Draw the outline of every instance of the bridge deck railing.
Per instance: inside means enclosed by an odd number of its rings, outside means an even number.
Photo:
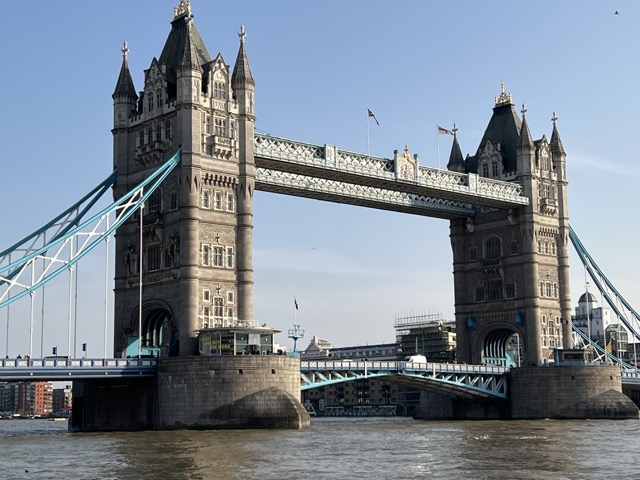
[[[156,359],[141,358],[103,359],[71,358],[62,358],[52,357],[50,358],[36,359],[26,358],[2,359],[0,362],[0,368],[5,369],[44,369],[57,368],[61,369],[74,368],[98,368],[102,369],[109,368],[117,369],[129,367],[154,367],[157,363]]]

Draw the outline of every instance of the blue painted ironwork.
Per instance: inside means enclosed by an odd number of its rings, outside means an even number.
[[[640,340],[640,334],[633,325],[634,321],[636,325],[640,325],[640,316],[622,296],[615,288],[608,278],[604,274],[589,254],[573,229],[574,228],[570,228],[570,238],[575,249],[586,270],[595,284],[619,319],[627,329],[635,338]]]
[[[332,361],[301,361],[301,389],[305,390],[342,382],[388,376],[392,380],[402,380],[404,384],[408,379],[414,384],[429,384],[442,390],[446,390],[458,394],[475,397],[508,398],[507,379],[510,370],[504,367],[481,365],[467,365],[447,363],[419,363],[396,361],[364,361],[360,362]]]
[[[52,238],[41,246],[26,251],[20,259],[12,261],[7,265],[0,267],[0,309],[33,292],[66,270],[73,267],[78,261],[103,241],[107,240],[112,233],[138,210],[181,160],[181,148],[172,157],[137,186],[110,205],[81,224],[80,220],[87,212],[89,207],[82,208],[82,215],[79,214],[58,231]],[[44,227],[2,253],[10,259],[12,253],[19,250],[26,240],[39,237],[46,229]],[[61,254],[76,238],[82,239],[76,252],[69,250],[69,258],[61,258]],[[44,265],[37,278],[33,278],[33,266],[37,259],[43,261]],[[100,191],[103,196],[108,189],[107,179],[92,191]],[[55,225],[64,213],[46,225]],[[109,222],[109,215],[115,215],[114,222]],[[89,203],[93,205],[99,198],[95,198]],[[29,276],[26,280],[21,280],[21,276]],[[73,206],[66,211],[73,210]],[[18,293],[12,292],[16,288]]]
[[[63,381],[98,378],[149,377],[157,376],[157,360],[144,358],[93,359],[57,357],[46,357],[42,359],[21,358],[17,359],[0,359],[0,381],[36,380]]]
[[[636,367],[630,364],[606,351],[603,347],[589,338],[587,334],[582,331],[579,327],[572,323],[572,328],[575,333],[582,339],[585,345],[589,345],[596,350],[603,356],[609,360],[613,363],[620,365],[622,369],[638,371]]]

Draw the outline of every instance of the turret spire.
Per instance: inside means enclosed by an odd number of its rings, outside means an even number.
[[[521,112],[522,114],[522,122],[519,139],[518,138],[517,150],[526,149],[533,150],[534,146],[533,140],[530,132],[528,126],[526,119],[526,107],[523,103]]]
[[[452,132],[453,132],[454,138],[447,167],[447,169],[451,171],[455,171],[461,173],[465,173],[465,165],[463,156],[458,141],[457,137],[457,133],[458,129],[455,123]]]
[[[561,154],[562,155],[567,155],[563,147],[559,134],[557,130],[557,124],[556,126],[557,118],[556,113],[554,110],[552,119],[553,125],[553,129],[550,141],[550,147],[552,152]]]
[[[124,41],[122,50],[123,59],[121,68],[113,96],[120,95],[133,97],[137,98],[137,96],[132,78],[128,66],[128,53],[129,51],[127,42]]]
[[[246,34],[243,25],[241,25],[238,35],[240,39],[240,46],[232,75],[232,87],[235,89],[245,83],[250,84],[255,86],[255,82],[252,76],[245,50],[245,38]]]

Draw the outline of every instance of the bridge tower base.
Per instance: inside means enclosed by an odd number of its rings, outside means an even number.
[[[235,428],[281,428],[300,429],[310,426],[310,418],[300,401],[300,371],[299,358],[279,355],[246,355],[240,356],[202,356],[158,358],[158,378],[145,378],[84,380],[74,382],[73,414],[68,427],[73,431],[112,431]]]
[[[300,367],[299,358],[280,355],[242,355],[238,356],[204,356],[168,358],[159,360],[157,429],[261,428],[307,428],[310,424],[310,418],[300,401]]]
[[[631,399],[622,393],[620,366],[594,365],[560,365],[558,366],[512,368],[511,373],[510,397],[511,401],[511,415],[513,419],[540,419],[544,418],[565,419],[639,419],[640,412]]]

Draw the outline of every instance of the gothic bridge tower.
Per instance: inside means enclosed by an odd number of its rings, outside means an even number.
[[[174,12],[171,29],[159,58],[154,58],[144,73],[144,89],[136,94],[128,63],[128,47],[124,45],[122,66],[114,93],[114,163],[118,176],[113,196],[117,200],[182,147],[182,162],[147,201],[142,212],[142,242],[140,232],[140,214],[124,224],[116,233],[115,308],[115,355],[137,354],[139,334],[144,352],[164,356],[188,355],[196,351],[196,330],[240,321],[252,323],[252,198],[254,190],[253,138],[254,134],[254,82],[245,51],[244,28],[240,32],[240,46],[232,72],[220,54],[211,58],[194,24],[189,2],[182,0]],[[142,296],[142,315],[139,319],[139,292]]]
[[[494,179],[519,183],[530,200],[530,205],[508,210],[480,207],[473,218],[451,220],[450,236],[453,253],[453,263],[458,359],[463,362],[530,366],[542,364],[553,357],[555,348],[571,348],[569,269],[568,255],[569,241],[569,227],[567,198],[566,154],[556,127],[557,116],[553,115],[553,128],[550,141],[544,137],[533,141],[526,118],[526,110],[523,104],[521,121],[515,110],[511,95],[505,93],[503,83],[501,95],[496,98],[493,113],[475,155],[463,158],[455,130],[448,169]]]

